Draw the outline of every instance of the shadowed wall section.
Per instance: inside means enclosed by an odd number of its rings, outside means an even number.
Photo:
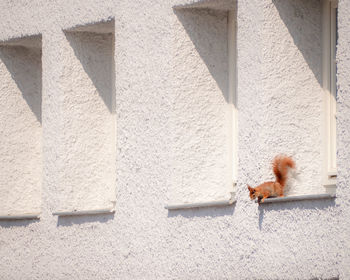
[[[107,28],[93,28],[96,26],[81,27],[65,32],[66,41],[64,48],[66,55],[63,72],[64,84],[63,119],[63,142],[64,151],[62,156],[64,173],[65,174],[59,187],[56,211],[78,211],[113,208],[115,199],[115,179],[116,175],[115,150],[115,125],[114,44],[114,22],[107,24]]]
[[[17,215],[35,213],[39,213],[41,201],[41,184],[42,164],[41,139],[42,135],[41,116],[41,101],[42,97],[41,88],[42,73],[41,56],[41,36],[35,36],[30,38],[5,42],[0,44],[0,100],[1,107],[0,112],[0,136],[1,140],[0,151],[0,215]]]

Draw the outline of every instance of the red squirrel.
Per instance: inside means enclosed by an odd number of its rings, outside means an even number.
[[[253,188],[248,185],[248,189],[250,193],[250,199],[252,200],[258,197],[258,202],[263,202],[266,198],[275,196],[284,197],[284,189],[288,176],[288,168],[295,168],[295,163],[291,157],[279,155],[274,158],[272,165],[274,174],[275,174],[276,180],[275,182],[269,181],[270,182],[265,182],[258,186]]]

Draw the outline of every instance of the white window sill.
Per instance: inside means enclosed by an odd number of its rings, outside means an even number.
[[[205,207],[214,207],[227,206],[232,205],[235,201],[236,203],[235,194],[233,191],[230,198],[225,200],[207,201],[202,202],[190,203],[170,204],[166,205],[165,208],[165,209],[172,210],[187,209]]]
[[[14,220],[31,219],[40,219],[40,213],[26,213],[22,214],[14,214],[0,215],[0,220]]]
[[[221,10],[225,10],[227,11],[235,9],[234,2],[230,0],[217,1],[215,0],[205,0],[207,1],[199,0],[194,0],[190,3],[186,3],[184,4],[182,3],[174,5],[173,8],[177,9],[181,9],[186,8],[184,9],[197,8],[216,9]]]
[[[105,208],[107,209],[102,209],[84,210],[79,210],[65,211],[61,211],[53,212],[53,215],[60,216],[71,216],[88,215],[105,214],[114,213],[116,209],[112,208]]]
[[[325,193],[323,194],[313,194],[301,195],[282,197],[268,198],[263,201],[265,202],[260,202],[260,204],[277,203],[284,202],[299,201],[308,200],[312,200],[329,199],[334,198],[337,196],[335,194],[331,194]],[[259,201],[255,201],[256,203]]]

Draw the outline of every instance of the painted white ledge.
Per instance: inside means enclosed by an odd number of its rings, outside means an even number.
[[[22,214],[14,214],[0,215],[0,220],[13,220],[30,219],[39,219],[40,217],[40,213],[24,213]]]
[[[265,201],[260,203],[260,204],[277,203],[282,202],[299,201],[306,200],[310,200],[329,199],[334,198],[337,196],[334,194],[330,194],[324,193],[326,194],[312,194],[302,195],[292,196],[282,197],[268,198],[264,200]],[[256,200],[255,202],[257,203],[258,201]]]
[[[103,214],[114,213],[116,209],[112,208],[104,208],[106,209],[102,209],[84,210],[79,210],[65,211],[61,211],[53,212],[53,215],[62,216],[71,216],[86,215]]]
[[[205,207],[227,206],[231,205],[236,201],[234,197],[234,193],[231,193],[231,197],[229,199],[219,200],[208,201],[192,203],[188,203],[172,204],[165,205],[165,209],[171,210],[186,209],[196,208]]]
[[[184,3],[186,4],[180,3],[172,7],[175,9],[180,9],[199,8],[203,8],[219,10],[223,10],[227,11],[232,10],[235,8],[234,1],[230,0],[193,0],[189,2],[191,3]]]

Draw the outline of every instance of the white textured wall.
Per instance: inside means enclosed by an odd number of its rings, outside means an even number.
[[[1,106],[0,113],[0,136],[1,140],[0,151],[0,215],[12,215],[28,213],[39,213],[41,201],[42,155],[41,151],[42,147],[41,106],[41,79],[42,75],[41,66],[41,48],[27,48],[27,45],[2,45],[0,49],[0,102]],[[38,43],[41,47],[41,38],[37,38]]]
[[[340,1],[338,11],[338,39],[337,60],[339,60],[337,64],[337,84],[338,88],[337,113],[337,159],[338,185],[337,194],[339,198],[339,205],[341,209],[341,228],[339,232],[338,238],[343,246],[343,254],[341,262],[343,269],[342,274],[346,280],[350,274],[350,244],[348,240],[350,225],[350,199],[348,194],[350,183],[350,170],[348,162],[350,149],[350,124],[349,126],[350,112],[349,110],[350,106],[350,82],[349,80],[350,66],[349,62],[350,56],[349,48],[350,44],[350,39],[348,35],[350,31],[350,19],[348,16],[350,12],[350,3],[347,1]]]
[[[171,199],[175,181],[180,181],[180,172],[173,163],[174,155],[185,159],[184,163],[192,168],[196,161],[217,163],[223,150],[208,152],[208,136],[195,131],[206,127],[197,121],[201,117],[212,121],[201,109],[199,102],[191,106],[185,102],[200,97],[196,88],[205,88],[204,95],[212,93],[219,106],[223,96],[204,66],[202,58],[188,40],[189,34],[183,30],[172,7],[194,1],[75,1],[65,5],[58,1],[35,0],[29,2],[1,3],[0,39],[4,40],[24,34],[43,33],[43,107],[42,111],[43,157],[42,218],[38,221],[0,221],[0,275],[5,279],[291,279],[327,279],[338,276],[342,279],[350,278],[350,245],[348,240],[350,224],[350,202],[348,195],[350,172],[348,165],[349,153],[350,84],[349,45],[350,23],[348,18],[350,3],[339,0],[339,70],[338,157],[339,181],[336,200],[292,202],[259,207],[248,199],[246,183],[258,183],[272,176],[268,164],[271,158],[284,147],[295,156],[302,172],[297,187],[308,192],[320,189],[320,145],[318,128],[321,124],[317,56],[319,44],[319,1],[272,1],[266,0],[238,1],[238,84],[239,138],[237,203],[231,207],[168,211],[162,207]],[[52,216],[65,168],[64,161],[66,147],[62,133],[67,127],[65,121],[66,114],[65,91],[66,38],[62,30],[79,25],[115,17],[116,109],[117,136],[116,167],[116,214],[58,218]],[[185,129],[179,125],[180,120],[189,125],[191,117],[197,124],[188,128],[188,133],[195,136],[198,152],[192,160],[185,152],[195,153],[179,145]],[[198,16],[218,21],[199,32],[207,32],[221,25],[225,12],[192,11],[196,24],[204,20]],[[173,65],[180,67],[178,55],[187,58],[180,48],[181,34],[185,50],[193,50],[188,54],[191,64],[182,66],[187,76],[174,72]],[[195,187],[193,178],[202,171],[185,172],[185,180]],[[193,87],[186,77],[197,77],[200,70],[209,78],[202,81],[193,79]],[[226,187],[220,180],[208,177],[218,191]],[[221,56],[217,55],[214,65],[222,69]],[[176,103],[179,98],[183,98],[186,111]],[[314,46],[314,53],[303,53],[308,46]],[[289,109],[283,115],[277,105]],[[212,103],[205,109],[218,110]],[[217,113],[218,125],[224,126]],[[275,74],[273,64],[281,71]],[[217,39],[224,35],[216,31]],[[219,43],[213,50],[223,48]],[[209,36],[204,46],[213,39]],[[278,44],[282,44],[286,47],[280,50]],[[214,127],[207,132],[217,132]],[[300,132],[293,124],[299,124]],[[292,118],[296,114],[300,121]]]
[[[321,59],[322,54],[321,45],[321,5],[319,0],[297,1],[283,1],[275,0],[271,8],[265,10],[264,14],[265,22],[263,33],[263,51],[262,55],[264,64],[263,73],[263,97],[265,115],[262,131],[263,135],[260,140],[264,142],[264,156],[268,161],[273,154],[284,153],[292,155],[296,162],[299,175],[298,181],[291,186],[289,193],[317,193],[324,192],[321,180],[322,162],[321,154],[322,146],[321,136],[323,99]]]
[[[172,32],[174,32],[174,51],[171,62],[173,66],[172,87],[175,93],[173,112],[174,130],[173,151],[171,164],[172,172],[170,190],[170,201],[175,203],[206,201],[228,198],[233,190],[229,159],[230,150],[228,146],[231,130],[231,126],[229,110],[228,83],[228,35],[227,31],[228,13],[224,11],[216,11],[201,9],[176,9],[175,13],[176,17]]]
[[[62,134],[62,163],[63,167],[62,174],[62,180],[57,188],[57,210],[65,211],[103,209],[112,208],[115,201],[116,154],[115,133],[116,126],[115,109],[114,34],[85,32],[66,32],[62,50],[64,54],[62,83],[63,93],[62,121],[63,125]]]

